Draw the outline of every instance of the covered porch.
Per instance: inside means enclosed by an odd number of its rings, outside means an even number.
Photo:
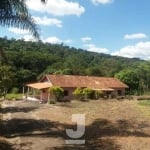
[[[105,95],[107,98],[114,98],[120,96],[125,96],[125,89],[121,88],[102,88],[100,89],[93,89],[96,91],[102,91]]]
[[[49,83],[43,82],[45,83],[38,83],[26,84],[23,88],[23,99],[28,100],[36,101],[40,101],[42,103],[46,103],[49,99],[49,91],[48,91],[49,89],[52,85]]]
[[[98,91],[102,91],[104,95],[104,97],[109,98],[111,98],[116,95],[115,92],[115,90],[111,88],[102,88],[100,89],[94,89],[92,90]]]

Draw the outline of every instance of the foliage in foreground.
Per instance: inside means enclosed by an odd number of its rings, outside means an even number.
[[[1,0],[0,3],[0,25],[3,26],[10,27],[14,27],[22,29],[26,29],[26,30],[30,31],[35,38],[39,39],[39,35],[37,27],[34,20],[31,16],[26,5],[25,0]],[[45,0],[41,0],[41,2],[45,2]]]

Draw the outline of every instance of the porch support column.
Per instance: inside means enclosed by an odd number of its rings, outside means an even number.
[[[35,89],[33,89],[33,98],[35,98]]]
[[[28,100],[28,96],[29,94],[30,88],[28,86],[27,93],[27,97],[26,97]]]
[[[40,90],[40,98],[41,102],[43,98],[42,95],[42,90]]]
[[[22,94],[22,98],[25,99],[25,96],[24,98],[25,94],[24,87],[23,85]]]
[[[50,103],[50,92],[48,92],[48,99],[47,103]]]

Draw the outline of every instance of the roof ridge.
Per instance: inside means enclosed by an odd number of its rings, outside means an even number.
[[[74,77],[72,76],[79,77],[89,77],[89,78],[91,77],[94,78],[92,77],[97,78],[105,78],[116,79],[118,79],[114,77],[110,77],[100,76],[95,76],[81,75],[71,75],[57,74],[46,74],[45,77],[46,75],[51,76],[70,76]]]

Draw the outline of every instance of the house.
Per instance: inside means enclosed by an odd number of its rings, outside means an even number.
[[[102,91],[108,94],[119,95],[125,95],[125,89],[129,87],[128,86],[119,80],[115,78],[105,77],[100,77],[86,76],[68,75],[44,75],[39,82],[35,83],[28,84],[26,85],[28,88],[26,97],[29,99],[33,100],[38,99],[42,100],[43,102],[47,102],[50,96],[50,94],[48,91],[49,88],[53,86],[58,86],[64,89],[64,99],[68,99],[69,100],[73,99],[73,91],[78,87],[84,88],[86,87],[90,88],[94,90]],[[32,95],[29,94],[32,93]]]

